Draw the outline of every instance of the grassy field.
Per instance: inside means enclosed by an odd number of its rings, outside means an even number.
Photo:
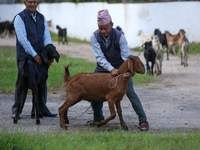
[[[96,67],[96,63],[93,63],[81,60],[64,57],[61,56],[59,63],[54,62],[50,67],[48,73],[48,77],[47,81],[48,91],[52,91],[65,89],[64,88],[63,80],[64,70],[65,66],[71,63],[72,65],[69,70],[70,71],[70,75],[73,76],[78,73],[81,72],[94,72],[94,71]],[[0,85],[4,85],[5,86],[0,86],[0,93],[14,93],[15,85],[17,78],[17,72],[16,55],[16,51],[12,50],[6,50],[0,49],[0,77],[1,75],[0,81]],[[149,82],[156,82],[157,78],[156,76],[149,76],[148,74],[142,75],[136,74],[133,78],[134,84],[141,84]]]
[[[46,133],[44,134],[36,132],[37,133],[20,132],[18,131],[14,132],[10,132],[5,129],[0,132],[0,149],[5,150],[59,150],[63,149],[72,150],[196,150],[200,149],[200,132],[194,132],[190,131],[186,132],[170,133],[140,132],[136,132],[134,133],[121,130],[118,130],[114,132],[110,132],[104,131],[106,132],[95,133],[91,131],[82,132],[78,131],[69,134],[64,131],[61,133]]]

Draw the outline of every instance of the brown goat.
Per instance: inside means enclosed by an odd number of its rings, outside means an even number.
[[[168,46],[167,53],[167,60],[169,60],[169,52],[171,51],[175,54],[176,54],[175,45],[176,44],[178,44],[180,39],[180,36],[178,34],[172,35],[169,31],[165,31],[165,32],[167,39]],[[173,50],[170,50],[170,49],[173,45]]]
[[[112,119],[116,118],[116,111],[115,113],[114,103],[116,106],[118,115],[119,115],[120,122],[123,128],[127,130],[128,128],[125,124],[123,118],[122,119],[122,114],[120,102],[127,91],[127,87],[129,80],[124,80],[123,75],[123,73],[129,72],[133,74],[135,73],[144,74],[145,72],[145,68],[142,62],[138,56],[134,56],[133,58],[129,58],[120,66],[119,71],[119,75],[117,76],[112,76],[111,73],[79,73],[74,76],[71,79],[70,77],[68,69],[69,65],[65,67],[65,73],[64,80],[67,85],[66,88],[66,100],[63,105],[59,108],[60,126],[63,128],[67,129],[67,125],[65,123],[69,124],[69,121],[67,115],[68,108],[79,102],[83,99],[89,101],[89,102],[96,101],[100,101],[102,102],[107,101],[109,106],[110,113],[111,113],[110,117],[107,118],[98,123],[97,126],[99,127],[105,124]]]
[[[186,32],[182,29],[180,29],[179,33],[178,33],[180,37],[179,44],[181,56],[181,65],[184,65],[184,67],[188,66],[187,60],[188,56],[189,46],[189,42],[185,35]]]

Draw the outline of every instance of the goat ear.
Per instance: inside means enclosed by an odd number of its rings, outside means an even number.
[[[128,59],[128,70],[126,71],[133,73],[133,60],[129,58]]]
[[[48,55],[46,50],[44,49],[41,54],[41,56],[44,61],[44,62],[48,64]]]
[[[57,51],[57,50],[54,51],[57,53],[57,57],[55,58],[57,63],[59,62],[60,56],[58,52]]]

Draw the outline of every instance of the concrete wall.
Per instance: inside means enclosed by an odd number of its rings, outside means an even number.
[[[140,39],[137,35],[138,30],[143,30],[144,34],[153,34],[155,28],[159,28],[162,33],[166,30],[173,34],[177,34],[180,29],[184,29],[188,38],[190,42],[200,42],[200,29],[198,26],[200,23],[200,19],[198,19],[200,14],[200,2],[172,2],[133,4],[135,3],[128,4],[124,3],[120,4],[111,4],[99,2],[77,3],[64,2],[62,3],[54,3],[50,4],[44,3],[38,5],[38,11],[44,14],[47,20],[52,20],[52,31],[57,33],[56,24],[63,28],[67,27],[69,37],[75,37],[83,40],[85,39],[89,41],[91,35],[97,28],[97,12],[102,9],[108,9],[114,23],[114,27],[118,26],[122,27],[128,42],[129,47],[132,48],[140,46]],[[0,21],[10,20],[19,12],[26,7],[22,4],[2,4],[0,7]]]

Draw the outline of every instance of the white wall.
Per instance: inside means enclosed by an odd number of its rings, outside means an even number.
[[[138,31],[139,30],[143,30],[144,34],[153,34],[155,28],[159,28],[162,33],[166,30],[173,34],[177,34],[180,29],[184,29],[188,38],[190,42],[200,42],[200,28],[198,27],[200,23],[200,19],[198,19],[200,14],[200,2],[170,2],[139,4],[130,3],[128,4],[124,3],[118,4],[111,4],[99,2],[77,3],[64,2],[62,3],[54,3],[50,4],[44,3],[38,5],[38,10],[45,15],[47,20],[52,20],[53,31],[57,33],[56,24],[63,28],[67,27],[69,37],[75,37],[83,40],[85,39],[89,41],[91,35],[97,28],[97,12],[102,9],[108,9],[114,23],[114,28],[118,25],[122,28],[127,38],[128,43],[130,48],[140,46],[140,37],[136,36]],[[0,7],[0,21],[12,20],[15,15],[26,7],[22,4],[12,4],[8,5],[2,4]]]

